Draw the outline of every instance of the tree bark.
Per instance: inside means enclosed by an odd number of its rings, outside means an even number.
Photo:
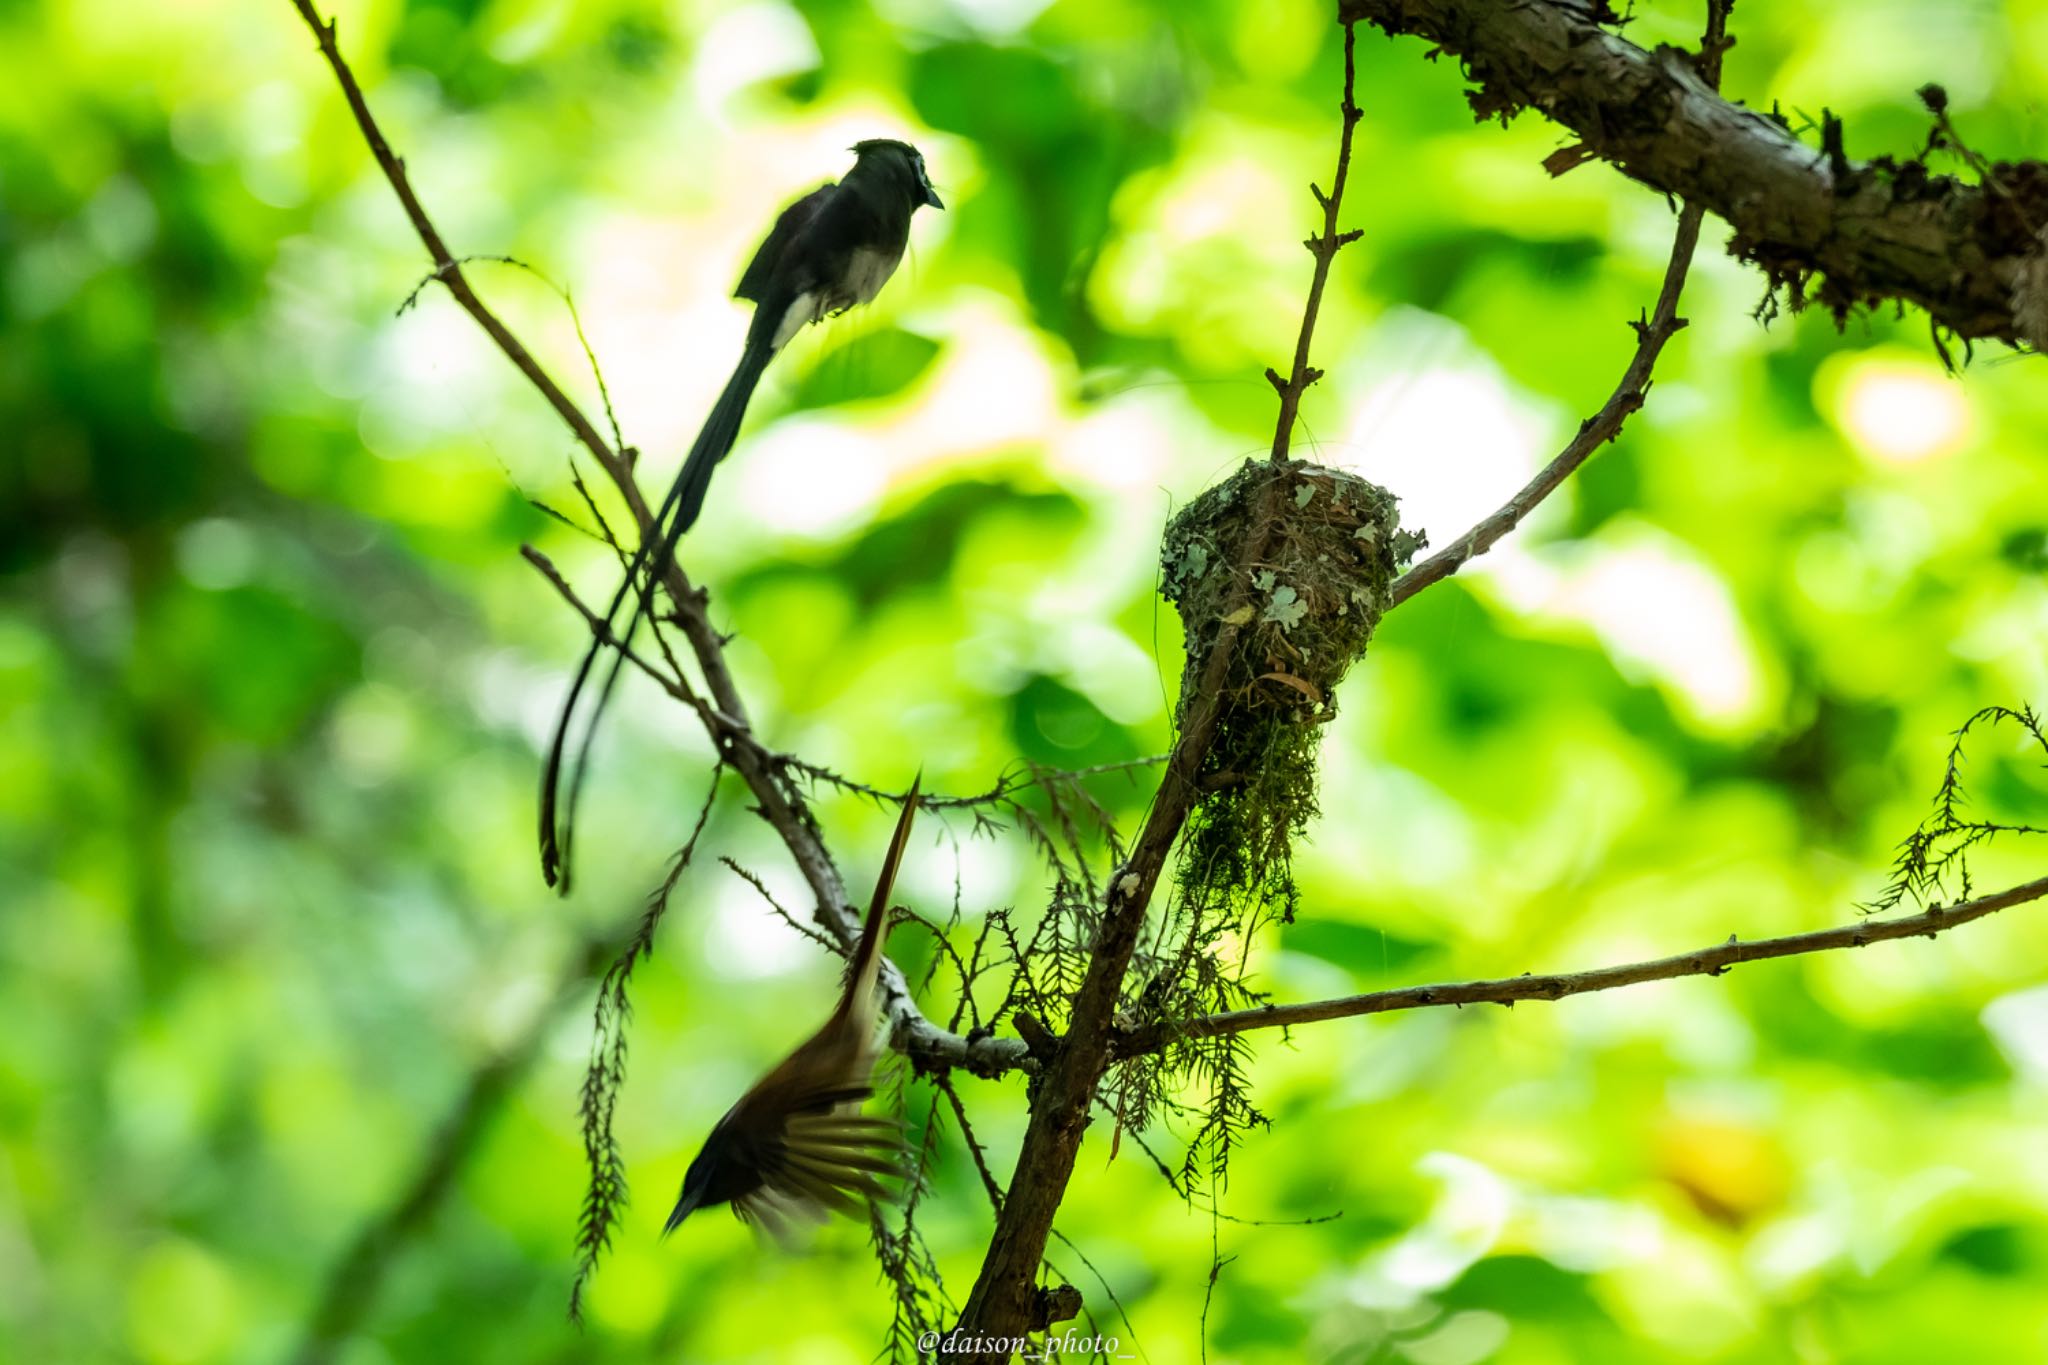
[[[1993,164],[1990,183],[1972,184],[1929,172],[1919,160],[1851,162],[1844,153],[1842,123],[1824,114],[1821,148],[1805,144],[1779,119],[1723,99],[1701,78],[1692,55],[1669,45],[1646,51],[1609,30],[1618,22],[1604,0],[1340,0],[1339,18],[1426,39],[1459,58],[1474,85],[1467,98],[1481,120],[1533,109],[1576,134],[1583,146],[1554,160],[1559,173],[1589,156],[1604,160],[1646,186],[1704,205],[1736,230],[1729,249],[1787,292],[1793,307],[1817,300],[1841,319],[1857,306],[1903,301],[1925,308],[1937,326],[1959,337],[2042,344],[2037,287],[2044,247],[2034,225],[2048,223],[2048,165],[2037,161]]]

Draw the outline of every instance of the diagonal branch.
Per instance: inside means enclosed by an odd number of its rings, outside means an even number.
[[[396,155],[384,137],[351,70],[338,50],[335,21],[323,21],[310,0],[291,0],[313,34],[334,73],[367,144],[433,261],[432,277],[439,280],[540,393],[621,488],[643,526],[650,519],[624,456],[606,443],[602,435],[502,321],[478,297],[414,191],[402,159]]]
[[[703,594],[695,590],[673,562],[665,574],[678,621],[702,673],[710,705],[697,707],[720,753],[747,784],[762,815],[782,839],[816,901],[815,919],[848,949],[857,939],[861,922],[800,789],[789,778],[782,761],[753,735],[748,713],[725,658],[724,640],[709,619]],[[434,274],[546,400],[617,487],[643,537],[651,532],[653,516],[625,457],[610,446],[594,424],[475,293],[415,192],[405,167],[378,126],[352,70],[338,48],[335,23],[322,19],[311,0],[290,0],[311,31],[342,90],[368,147],[433,261]],[[921,1065],[995,1071],[1016,1067],[1022,1046],[993,1039],[968,1039],[937,1026],[920,1012],[899,969],[884,955],[880,987],[892,1047]]]
[[[1697,241],[1704,211],[1690,203],[1681,212],[1672,251],[1655,312],[1647,319],[1632,323],[1639,335],[1638,347],[1612,395],[1594,416],[1585,420],[1566,447],[1509,500],[1445,548],[1410,568],[1392,584],[1389,609],[1456,572],[1511,532],[1599,448],[1617,437],[1627,418],[1643,406],[1655,364],[1668,340],[1688,323],[1675,312]]]
[[[1826,929],[1747,942],[1731,937],[1724,943],[1660,959],[1577,972],[1399,988],[1294,1005],[1281,1005],[1215,1014],[1183,1022],[1173,1029],[1158,1028],[1119,1035],[1115,1048],[1118,1058],[1158,1051],[1176,1038],[1216,1036],[1418,1008],[1545,1001],[1637,984],[1700,975],[1719,975],[1739,964],[1864,946],[1897,939],[1935,936],[2003,910],[2048,897],[2048,876],[1990,895],[1896,919],[1859,921]]]
[[[1625,421],[1644,404],[1655,366],[1667,341],[1688,323],[1676,313],[1696,248],[1704,211],[1698,202],[1688,202],[1681,211],[1660,293],[1651,315],[1632,324],[1638,335],[1637,348],[1610,398],[1594,416],[1584,421],[1567,446],[1506,503],[1444,549],[1411,568],[1392,584],[1390,609],[1455,572],[1511,532],[1601,446],[1617,438]],[[1695,63],[1701,79],[1711,88],[1718,88],[1722,57],[1728,45],[1725,19],[1734,0],[1710,0],[1700,54]]]

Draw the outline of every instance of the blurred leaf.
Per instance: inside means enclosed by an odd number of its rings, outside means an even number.
[[[803,376],[790,397],[796,408],[816,408],[888,398],[915,383],[928,369],[940,350],[937,341],[897,328],[880,328],[862,335],[850,345],[835,349]]]

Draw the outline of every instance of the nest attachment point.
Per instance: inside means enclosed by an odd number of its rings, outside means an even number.
[[[1162,591],[1183,618],[1187,655],[1177,728],[1204,696],[1203,680],[1219,638],[1235,627],[1220,688],[1214,737],[1197,776],[1203,792],[1188,824],[1180,875],[1182,894],[1205,902],[1250,897],[1290,919],[1293,903],[1288,847],[1316,812],[1316,762],[1320,726],[1335,714],[1334,689],[1365,648],[1385,608],[1398,566],[1421,546],[1420,538],[1400,531],[1394,495],[1350,473],[1309,464],[1259,460],[1194,500],[1169,522],[1162,544]]]

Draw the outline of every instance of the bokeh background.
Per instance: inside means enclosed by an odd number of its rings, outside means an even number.
[[[637,988],[620,1134],[638,1196],[576,1333],[563,1316],[583,1176],[574,1098],[589,1044],[590,952],[620,939],[703,800],[710,755],[685,714],[629,687],[591,783],[577,896],[546,894],[531,849],[537,752],[581,635],[516,549],[535,541],[593,595],[612,584],[605,552],[533,505],[577,516],[564,430],[443,294],[398,314],[425,262],[288,3],[11,0],[0,15],[0,1358],[165,1365],[290,1358],[325,1295],[356,1321],[342,1361],[865,1360],[881,1345],[890,1303],[856,1227],[784,1256],[721,1216],[655,1239],[680,1172],[716,1115],[830,996],[834,970],[711,855],[731,854],[800,906],[794,875],[738,791],[727,791]],[[976,790],[1018,757],[1072,768],[1164,749],[1178,626],[1152,597],[1158,529],[1172,508],[1269,442],[1274,400],[1259,372],[1289,354],[1310,262],[1300,248],[1333,156],[1340,31],[1313,0],[888,0],[881,4],[343,0],[340,39],[455,249],[518,256],[573,293],[627,438],[664,480],[723,379],[746,321],[728,289],[779,205],[843,168],[856,137],[906,135],[926,150],[948,211],[918,215],[912,255],[875,310],[813,330],[778,364],[687,548],[769,740],[873,783]],[[1340,697],[1299,921],[1257,945],[1257,982],[1283,1000],[1436,979],[1576,968],[1841,922],[1875,892],[1938,779],[1949,732],[1981,704],[2048,700],[2048,405],[2035,362],[1988,354],[1946,376],[1919,315],[1753,317],[1763,293],[1713,221],[1649,407],[1521,535],[1392,616]],[[1517,1010],[1427,1011],[1262,1038],[1253,1097],[1274,1119],[1235,1154],[1224,1223],[1181,1205],[1142,1156],[1086,1147],[1054,1255],[1139,1360],[1509,1362],[2013,1360],[2048,1354],[2048,919],[2029,907],[1948,936]],[[1566,140],[1539,120],[1475,128],[1454,62],[1364,32],[1348,250],[1326,300],[1301,448],[1388,485],[1439,544],[1504,498],[1607,393],[1662,269],[1670,207],[1596,163],[1553,182],[1538,163]],[[1916,151],[1928,129],[1910,91],[1941,81],[1966,135],[1991,156],[2043,153],[2048,3],[1802,3],[1737,8],[1726,87],[1753,105],[1844,116],[1852,156]],[[1021,839],[928,823],[903,894],[932,915],[1035,902],[1047,880]],[[582,401],[597,395],[563,301],[527,273],[479,264],[479,287]],[[989,1221],[973,1172],[948,1146],[923,1218],[956,1295],[970,1283]],[[2042,781],[2010,734],[1972,748],[1980,809],[2039,816]],[[819,813],[854,882],[867,876],[888,815],[825,793]],[[437,1147],[456,1157],[440,1195],[334,1278]],[[963,1094],[1005,1168],[1023,1111],[1018,1084],[963,1081]],[[1634,41],[1691,41],[1700,15],[1665,0],[1635,6]],[[1979,864],[1985,887],[2037,872],[2019,845]],[[1150,789],[1145,775],[1095,784],[1127,816]]]

